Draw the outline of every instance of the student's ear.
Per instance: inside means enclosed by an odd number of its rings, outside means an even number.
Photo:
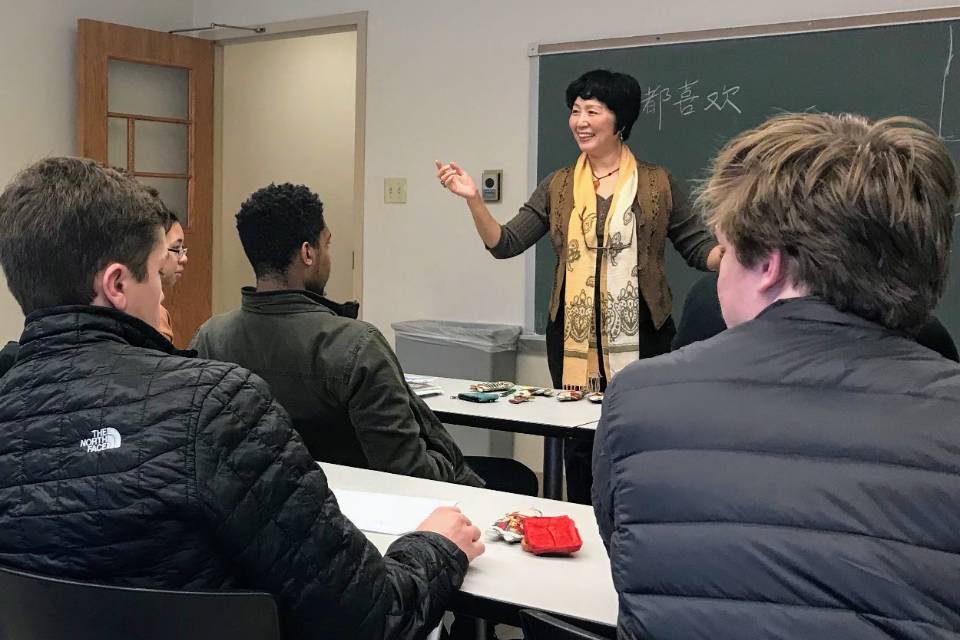
[[[758,266],[760,270],[760,278],[759,287],[761,292],[767,292],[774,288],[780,287],[785,284],[789,275],[789,262],[787,257],[783,250],[778,248],[773,250],[764,258],[760,262]]]
[[[314,249],[308,242],[303,242],[300,247],[299,253],[301,261],[307,266],[312,266],[315,260]]]
[[[133,276],[127,267],[119,263],[110,263],[101,271],[96,274],[94,284],[95,297],[93,304],[100,306],[111,307],[124,312],[128,305],[126,291]]]

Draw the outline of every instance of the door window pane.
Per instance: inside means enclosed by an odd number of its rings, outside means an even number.
[[[108,118],[108,127],[107,162],[109,166],[127,169],[127,120],[120,118]]]
[[[135,121],[135,129],[134,164],[137,172],[188,174],[188,125],[148,121]]]
[[[155,187],[158,191],[161,199],[167,207],[175,213],[184,228],[188,227],[188,180],[176,178],[137,177],[142,183]]]
[[[188,118],[188,101],[189,71],[183,68],[137,63],[110,59],[108,63],[108,110],[112,112],[186,119]]]

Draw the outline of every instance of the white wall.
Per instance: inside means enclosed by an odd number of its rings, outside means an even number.
[[[0,104],[0,184],[6,184],[19,169],[44,156],[74,153],[75,73],[76,22],[78,18],[89,18],[160,30],[193,26],[193,0],[32,0],[20,2],[4,0],[0,4]],[[18,339],[22,329],[22,313],[4,284],[0,282],[0,340]]]
[[[240,205],[252,192],[272,182],[304,184],[320,195],[324,205],[326,223],[332,232],[333,266],[326,293],[335,300],[354,299],[351,260],[354,230],[354,202],[356,54],[356,32],[345,32],[228,45],[223,48],[222,89],[219,96],[222,121],[221,164],[221,220],[215,242],[220,259],[214,262],[214,313],[222,312],[239,306],[241,285],[255,285],[255,278],[238,239],[234,217]]]
[[[391,321],[423,317],[523,324],[525,271],[523,258],[495,263],[483,249],[463,204],[441,189],[433,175],[433,159],[456,159],[475,175],[487,167],[504,169],[503,203],[490,208],[499,219],[508,220],[527,195],[529,127],[530,64],[526,54],[529,44],[811,19],[950,5],[929,0],[816,0],[762,3],[749,0],[682,1],[612,0],[599,4],[554,0],[445,4],[416,0],[194,0],[196,22],[265,23],[365,10],[369,11],[365,199],[364,317],[390,335]],[[408,177],[408,204],[383,205],[383,177]]]

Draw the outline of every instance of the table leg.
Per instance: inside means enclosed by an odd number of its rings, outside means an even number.
[[[544,459],[543,490],[545,498],[558,500],[562,499],[563,473],[563,438],[544,436]]]

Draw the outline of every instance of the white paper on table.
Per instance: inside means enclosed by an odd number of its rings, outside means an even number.
[[[413,531],[438,507],[455,505],[457,501],[420,497],[416,497],[332,488],[343,514],[348,518],[361,530],[366,532],[399,535]]]
[[[435,378],[431,376],[420,375],[414,374],[404,374],[404,377],[407,383],[429,383],[433,382]]]

